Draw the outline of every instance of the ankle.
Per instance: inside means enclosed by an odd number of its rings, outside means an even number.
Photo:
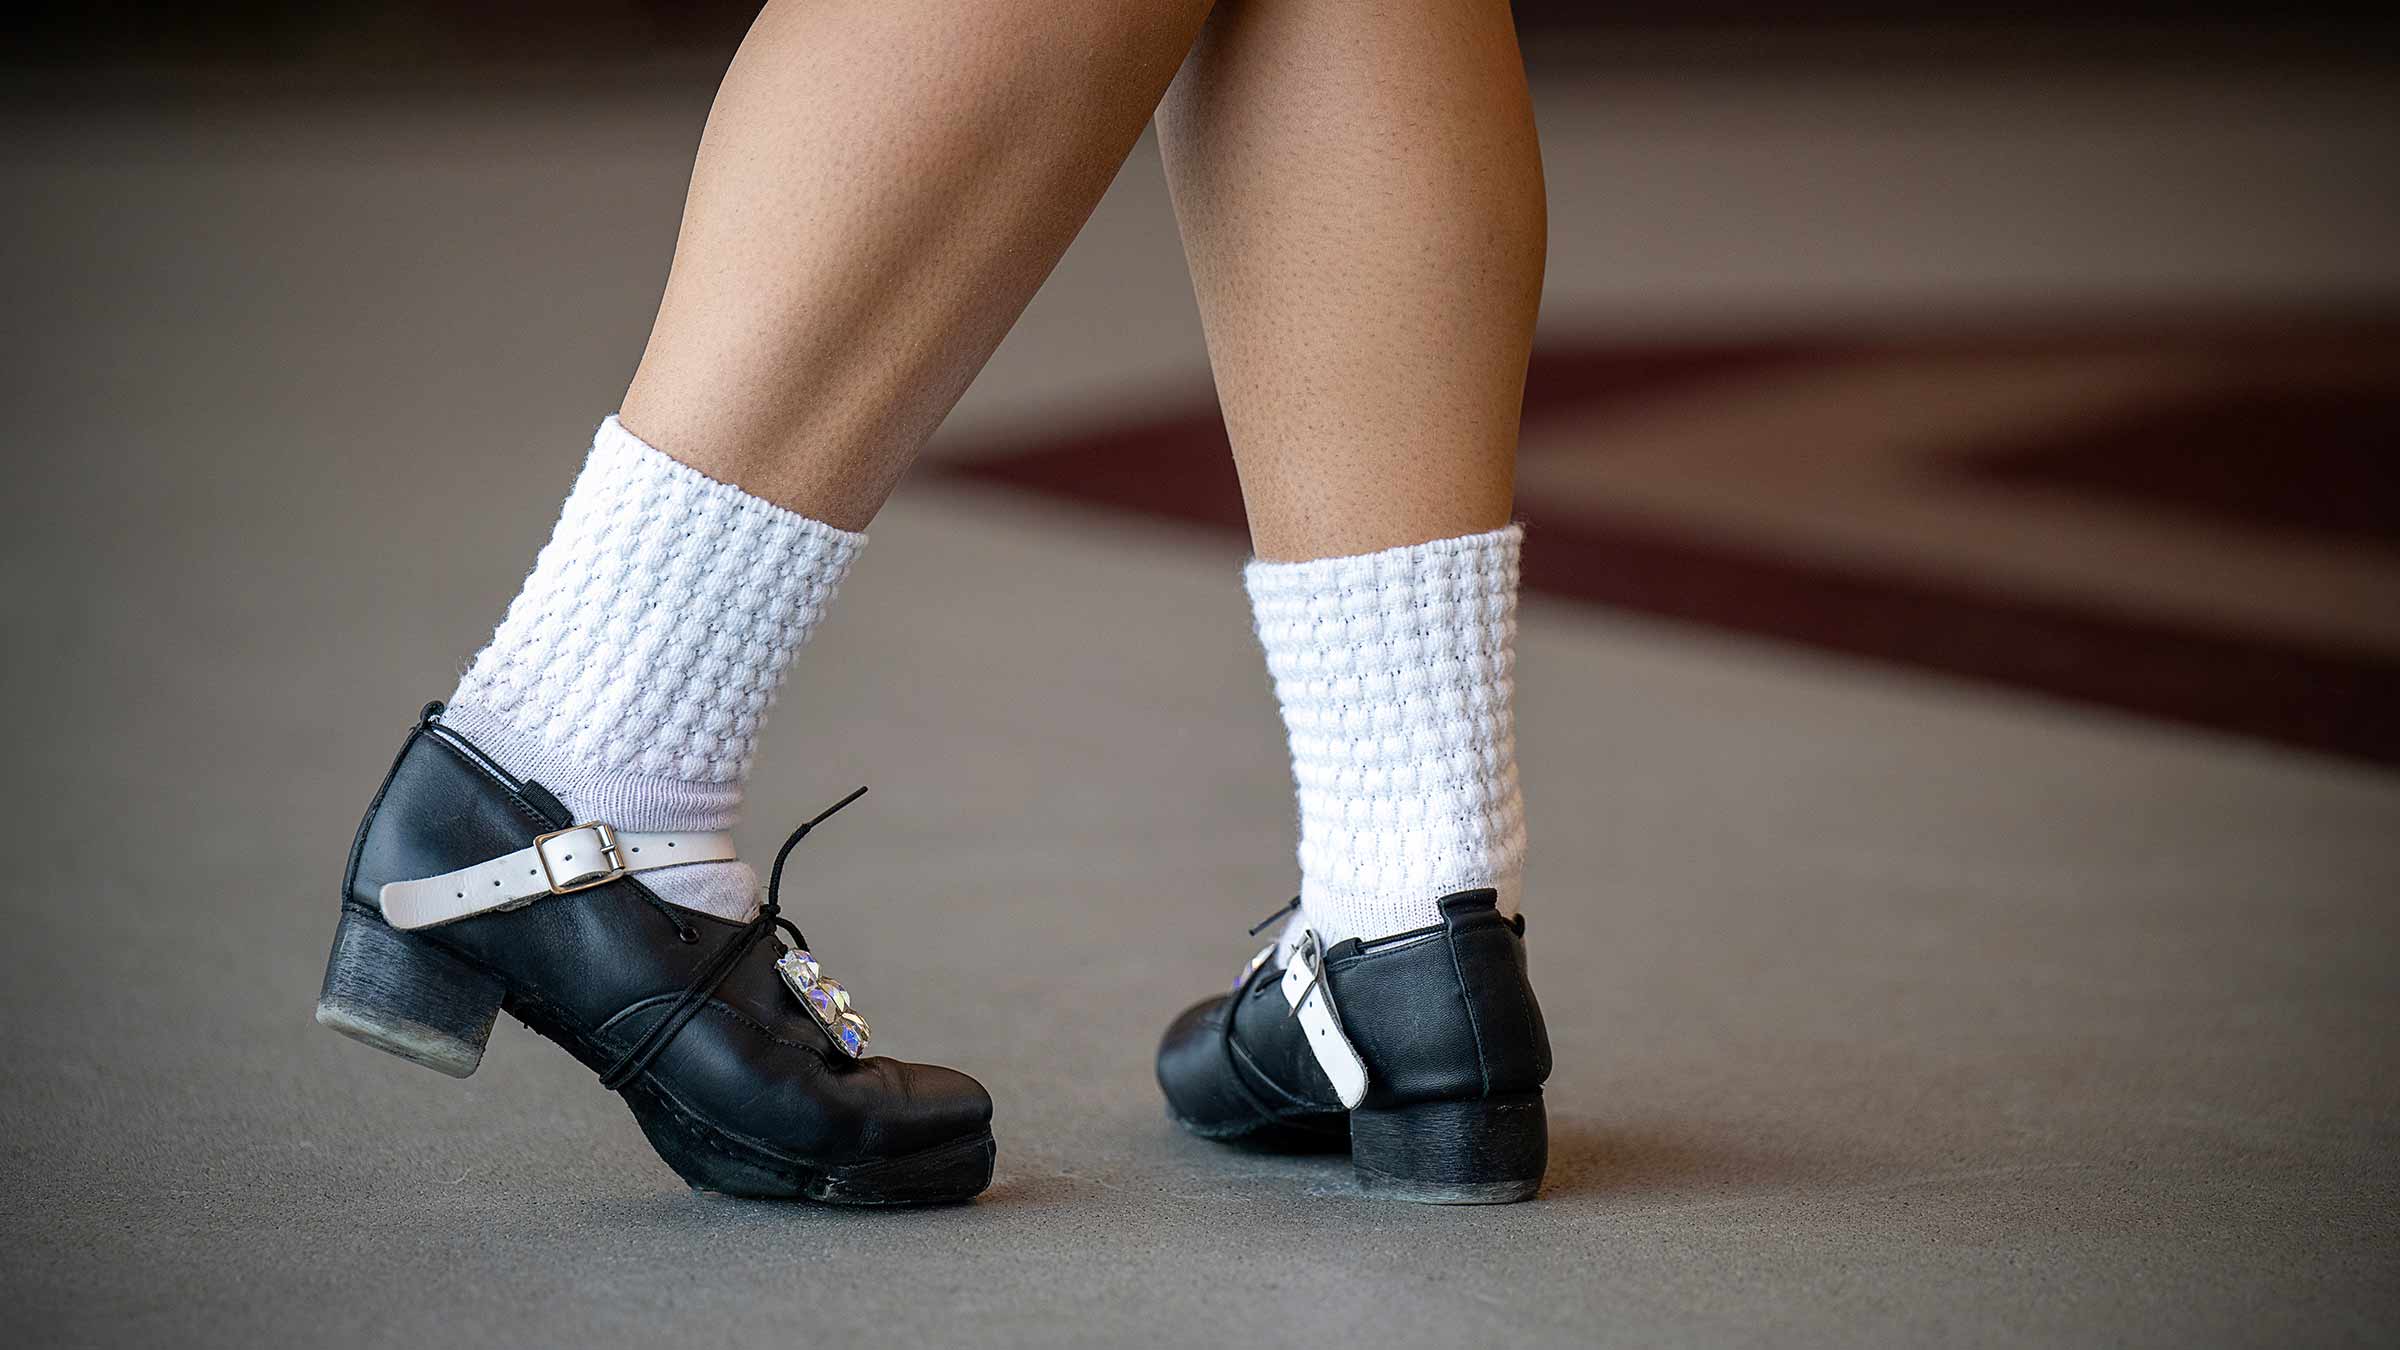
[[[1303,909],[1325,943],[1381,937],[1439,924],[1441,897],[1477,887],[1498,890],[1504,913],[1515,909],[1525,850],[1524,813],[1514,754],[1514,637],[1520,529],[1514,527],[1359,556],[1294,563],[1252,562],[1244,576],[1289,738],[1299,806]]]
[[[549,541],[490,641],[468,666],[442,720],[490,753],[512,776],[537,782],[575,818],[630,831],[720,832],[735,824],[758,734],[784,672],[816,626],[865,539],[790,511],[708,477],[640,440],[611,417],[601,428]],[[644,881],[662,900],[723,918],[744,920],[758,911],[757,878],[748,865],[697,863]]]
[[[1497,911],[1504,920],[1517,915],[1522,892],[1522,873],[1520,869],[1495,878],[1465,874],[1436,881],[1431,887],[1398,892],[1364,892],[1304,882],[1298,922],[1317,933],[1321,946],[1328,948],[1354,938],[1364,943],[1445,924],[1443,901],[1462,892],[1488,890],[1494,892]]]
[[[621,831],[714,831],[731,829],[738,819],[743,795],[740,782],[691,782],[641,773],[596,771],[568,748],[545,742],[539,733],[474,702],[445,705],[437,719],[469,740],[515,777],[539,784],[564,806],[576,822],[601,821]],[[645,876],[642,883],[670,904],[739,923],[757,914],[759,881],[749,864],[735,861],[691,865]]]

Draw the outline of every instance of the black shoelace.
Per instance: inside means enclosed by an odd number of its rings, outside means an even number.
[[[758,914],[701,968],[676,1003],[601,1077],[602,1088],[615,1091],[646,1070],[689,1020],[697,1014],[755,943],[781,928],[798,948],[808,946],[802,932],[779,912],[780,881],[788,855],[814,828],[868,792],[863,785],[794,830],[775,856],[765,900]]]
[[[1264,929],[1289,915],[1301,906],[1301,897],[1296,895],[1288,902],[1247,930],[1249,935],[1256,936]]]

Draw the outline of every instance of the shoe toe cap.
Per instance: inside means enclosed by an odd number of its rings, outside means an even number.
[[[861,1118],[863,1151],[889,1157],[930,1149],[988,1133],[993,1121],[993,1102],[987,1089],[974,1077],[949,1067],[876,1057],[857,1064],[858,1072],[877,1080],[871,1094],[877,1109]]]

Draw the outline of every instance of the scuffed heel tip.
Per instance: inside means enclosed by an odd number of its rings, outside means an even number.
[[[424,938],[394,930],[377,917],[346,910],[337,929],[314,1019],[321,1025],[393,1055],[453,1077],[467,1078],[478,1067],[505,995],[499,979],[476,970]]]
[[[376,1016],[371,1010],[332,1001],[319,1001],[314,1015],[317,1024],[374,1048],[454,1078],[467,1078],[477,1072],[485,1046],[460,1040],[423,1025]]]
[[[1371,1198],[1422,1204],[1463,1206],[1517,1203],[1534,1199],[1540,1190],[1541,1178],[1484,1182],[1433,1182],[1410,1178],[1390,1176],[1362,1167],[1355,1169],[1361,1193]]]

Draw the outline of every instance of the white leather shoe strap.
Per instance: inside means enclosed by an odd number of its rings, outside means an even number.
[[[379,893],[385,920],[397,929],[417,929],[491,911],[515,908],[547,895],[572,893],[632,874],[688,864],[736,860],[730,832],[619,832],[604,823],[589,822],[538,837],[532,847],[434,877],[387,883]]]
[[[1304,934],[1280,980],[1280,989],[1306,1034],[1307,1042],[1345,1109],[1354,1109],[1363,1101],[1368,1083],[1366,1066],[1343,1030],[1330,987],[1322,975],[1322,948],[1312,929]]]

